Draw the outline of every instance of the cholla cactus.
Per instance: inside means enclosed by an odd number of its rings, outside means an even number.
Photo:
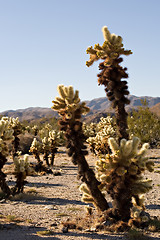
[[[40,159],[40,153],[42,148],[42,144],[35,138],[34,138],[29,151],[34,155],[38,162],[38,165],[41,169],[42,161]]]
[[[139,148],[140,139],[134,136],[132,140],[122,139],[119,145],[114,138],[110,138],[108,142],[111,150],[112,150],[112,154],[107,154],[105,158],[101,158],[96,162],[97,176],[101,183],[102,192],[103,190],[110,194],[113,200],[113,211],[115,215],[122,219],[126,219],[130,217],[130,210],[132,206],[132,197],[137,206],[143,206],[142,203],[141,195],[149,191],[152,187],[150,179],[144,180],[142,175],[145,170],[152,171],[154,170],[154,163],[146,157],[147,150],[149,145],[144,143],[140,149]]]
[[[18,117],[16,118],[10,118],[10,128],[12,128],[14,132],[13,131],[14,139],[12,142],[13,146],[13,151],[12,155],[13,153],[13,159],[16,155],[17,156],[18,149],[20,140],[19,141],[18,135],[22,133],[24,130],[24,129],[21,123],[20,122]]]
[[[54,162],[55,153],[57,152],[57,148],[63,141],[63,132],[61,131],[58,132],[54,130],[53,130],[49,132],[49,136],[48,140],[50,143],[50,165],[53,166]]]
[[[105,41],[102,46],[96,44],[94,48],[90,47],[87,50],[87,54],[90,54],[90,60],[85,63],[88,67],[92,65],[97,60],[101,59],[104,61],[98,65],[101,72],[98,76],[98,81],[99,85],[104,85],[106,93],[108,98],[112,103],[112,107],[115,108],[116,119],[119,141],[123,138],[127,139],[129,138],[127,130],[128,129],[127,120],[127,113],[125,110],[125,105],[130,103],[129,99],[124,96],[129,94],[127,83],[127,81],[121,81],[122,78],[128,78],[128,74],[126,72],[127,68],[122,68],[119,64],[124,60],[119,56],[124,55],[128,55],[132,54],[131,50],[124,50],[122,42],[122,37],[110,33],[106,26],[102,29]]]
[[[15,156],[14,160],[15,168],[15,175],[17,180],[16,181],[16,185],[13,189],[13,195],[23,192],[23,188],[24,188],[25,181],[24,181],[28,175],[30,175],[32,171],[29,165],[29,160],[28,162],[29,155],[25,154],[23,159],[20,158],[20,156]]]
[[[92,137],[90,137],[86,140],[89,144],[92,152],[97,155],[100,155],[109,153],[110,151],[108,144],[108,140],[110,137],[114,137],[116,136],[116,132],[115,125],[113,119],[109,116],[106,118],[102,117],[97,125],[97,132],[96,136]]]
[[[7,198],[11,193],[11,191],[7,184],[5,179],[6,177],[6,176],[2,171],[2,169],[4,165],[7,161],[7,157],[9,153],[8,148],[6,141],[10,141],[14,139],[13,133],[14,133],[13,129],[10,129],[10,119],[7,117],[2,117],[0,121],[0,186],[2,190],[6,196]]]
[[[140,141],[137,137],[133,137],[133,139],[127,141],[124,139],[121,140],[119,145],[113,137],[108,140],[111,151],[112,149],[112,154],[107,154],[105,158],[101,158],[96,162],[97,178],[101,183],[99,187],[103,194],[107,192],[112,197],[113,201],[112,206],[113,204],[112,215],[110,212],[110,217],[123,220],[128,220],[132,217],[133,207],[133,203],[135,208],[141,209],[141,216],[145,216],[143,203],[145,198],[141,195],[147,193],[152,187],[152,181],[149,179],[143,179],[143,172],[147,170],[151,172],[154,170],[154,163],[147,158],[146,155],[148,147],[148,144],[144,144],[139,150],[139,145]],[[80,190],[83,194],[82,197],[82,201],[94,204],[94,200],[91,195],[88,189],[87,185],[83,184],[80,186]]]
[[[42,140],[45,136],[46,137],[48,138],[49,137],[49,133],[52,129],[52,126],[50,124],[46,124],[40,131],[39,129],[39,135]]]
[[[48,158],[50,151],[50,143],[48,139],[48,137],[44,137],[42,140],[42,150],[44,153],[44,160],[45,160],[47,165],[49,166]]]
[[[89,124],[83,123],[82,128],[84,133],[87,138],[91,137],[95,137],[96,134],[98,130],[97,124],[92,122],[92,123]]]
[[[38,132],[38,130],[39,130],[37,125],[34,125],[31,129],[32,133],[33,131],[34,136],[37,136]]]
[[[82,114],[86,114],[89,110],[85,102],[80,103],[79,92],[76,90],[75,92],[72,86],[66,87],[59,85],[58,90],[60,97],[56,97],[56,100],[53,101],[53,109],[57,111],[60,114],[61,118],[59,121],[60,129],[65,131],[65,136],[67,140],[67,144],[66,146],[68,150],[68,155],[72,157],[72,162],[78,165],[78,171],[79,177],[82,181],[86,183],[90,193],[92,196],[97,207],[103,211],[108,208],[108,204],[106,200],[103,195],[98,188],[99,183],[95,177],[94,172],[89,167],[88,163],[86,162],[85,155],[89,153],[86,150],[87,147],[84,144],[86,138],[82,130],[82,124],[80,120]]]

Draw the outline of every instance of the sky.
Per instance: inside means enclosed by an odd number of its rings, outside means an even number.
[[[160,78],[159,74],[160,64],[160,30],[159,26],[160,22],[160,0],[57,0],[0,0],[0,107],[0,111],[22,109],[30,107],[52,107],[52,102],[58,94],[57,91],[57,85],[62,84],[66,86],[71,85],[78,90],[82,100],[89,100],[101,97],[105,97],[104,87],[97,84],[98,62],[88,68],[85,64],[89,57],[86,53],[87,46],[93,46],[98,43],[102,45],[104,41],[103,35],[101,30],[103,26],[107,26],[110,32],[122,36],[124,47],[132,50],[133,54],[129,56],[124,56],[123,66],[127,67],[129,76],[128,81],[129,90],[131,95],[160,97]]]

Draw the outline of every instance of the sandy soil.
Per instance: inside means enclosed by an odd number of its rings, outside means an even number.
[[[55,161],[55,170],[62,174],[56,177],[52,174],[32,176],[27,177],[27,183],[24,189],[24,194],[18,196],[9,200],[0,203],[0,240],[40,240],[44,239],[65,240],[70,240],[77,239],[75,240],[100,239],[112,240],[121,239],[127,239],[124,234],[99,233],[87,230],[85,231],[69,230],[68,234],[62,231],[63,225],[61,223],[69,218],[71,219],[77,216],[85,216],[85,212],[84,208],[85,204],[81,202],[81,195],[78,188],[81,182],[77,180],[77,167],[73,165],[63,148],[60,148],[60,151],[56,154]],[[146,211],[150,213],[151,216],[160,216],[160,149],[148,150],[148,156],[154,159],[156,167],[155,172],[147,175],[147,177],[151,177],[153,181],[154,187],[146,196]],[[93,167],[96,158],[91,152],[87,157],[88,164]],[[14,184],[15,180],[14,176],[11,174],[7,174],[7,180],[10,186]],[[148,233],[151,239],[157,240],[160,239],[160,233],[154,233]],[[7,172],[11,167],[11,161],[8,161],[5,168]],[[42,231],[49,230],[48,235],[42,235]],[[29,160],[34,162],[34,159],[31,155]],[[41,235],[37,234],[41,231]]]

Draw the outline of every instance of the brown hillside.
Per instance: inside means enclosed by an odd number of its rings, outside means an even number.
[[[160,103],[158,103],[149,109],[151,110],[151,111],[160,117]]]

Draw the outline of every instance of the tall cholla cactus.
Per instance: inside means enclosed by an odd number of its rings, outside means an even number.
[[[10,188],[8,186],[5,180],[6,176],[2,171],[2,169],[4,165],[7,161],[7,157],[9,154],[8,147],[6,141],[10,141],[14,139],[13,133],[14,133],[13,129],[10,129],[10,119],[7,117],[2,117],[0,121],[0,186],[2,190],[6,196],[7,198],[11,193]]]
[[[26,177],[31,174],[31,168],[30,168],[28,159],[29,155],[25,154],[23,159],[20,158],[20,156],[15,156],[14,160],[15,168],[15,174],[17,181],[16,179],[16,184],[14,188],[13,189],[13,195],[17,194],[18,193],[22,193],[23,191],[24,186]]]
[[[111,137],[115,137],[116,135],[115,125],[113,119],[109,116],[105,118],[103,117],[101,118],[99,123],[97,125],[97,132],[96,136],[92,137],[90,137],[86,140],[89,144],[92,152],[93,150],[94,154],[99,155],[106,154],[110,152],[110,150],[108,144],[108,139]]]
[[[75,92],[72,86],[66,87],[59,85],[58,90],[60,97],[58,97],[53,101],[53,105],[52,109],[58,112],[61,117],[59,121],[60,129],[65,131],[65,136],[67,140],[67,144],[66,146],[68,150],[68,155],[72,157],[72,162],[78,165],[78,171],[79,177],[82,181],[86,183],[90,193],[94,200],[96,206],[103,211],[108,208],[108,204],[106,200],[101,192],[98,187],[99,183],[95,177],[94,172],[90,169],[88,163],[86,162],[85,155],[89,153],[86,151],[86,147],[84,144],[86,138],[82,130],[81,115],[86,114],[89,110],[85,102],[80,103],[79,92],[76,90]]]
[[[127,81],[122,81],[121,78],[128,78],[128,74],[126,72],[127,68],[124,68],[119,65],[123,60],[120,56],[123,55],[128,55],[132,54],[131,50],[124,50],[122,42],[122,37],[110,33],[106,26],[102,29],[105,41],[101,47],[98,43],[93,47],[95,48],[89,47],[87,50],[87,54],[90,54],[90,60],[85,63],[89,67],[96,61],[100,59],[105,60],[99,64],[99,69],[102,71],[98,75],[98,81],[99,85],[104,85],[105,89],[108,99],[112,102],[112,106],[115,110],[117,125],[118,130],[119,142],[122,138],[129,139],[127,131],[128,127],[127,122],[127,114],[125,110],[125,104],[129,104],[130,102],[126,95],[129,95],[128,87],[127,85]]]
[[[142,207],[142,202],[141,194],[145,193],[151,189],[151,180],[144,180],[142,174],[146,170],[153,171],[153,163],[146,158],[146,152],[149,144],[144,144],[141,149],[138,148],[140,140],[134,137],[129,141],[127,118],[127,113],[125,109],[125,105],[131,103],[126,96],[129,94],[127,83],[127,81],[122,81],[122,78],[128,78],[127,69],[120,66],[122,60],[121,55],[130,55],[132,52],[123,48],[122,39],[121,37],[110,33],[106,26],[102,29],[105,41],[101,47],[98,43],[94,48],[90,47],[87,49],[87,53],[90,54],[90,60],[86,62],[87,66],[92,65],[97,60],[101,59],[104,61],[99,64],[100,74],[98,74],[98,81],[99,85],[104,85],[108,99],[112,102],[112,106],[115,110],[115,116],[118,133],[117,139],[111,137],[108,142],[111,152],[104,157],[102,157],[97,161],[96,166],[98,172],[97,176],[101,184],[98,188],[103,192],[108,192],[113,200],[113,208],[107,210],[104,216],[106,220],[111,219],[115,222],[119,221],[121,229],[127,224],[130,226],[129,222],[138,215],[138,211],[134,209]],[[87,186],[83,185],[81,189],[84,193],[83,201],[87,198],[92,201],[87,191]],[[144,210],[139,216],[144,216]],[[133,201],[135,206],[133,208]],[[142,218],[137,219],[140,221]]]
[[[22,133],[24,129],[23,128],[22,124],[20,122],[18,117],[16,118],[10,118],[10,126],[13,130],[14,140],[12,141],[13,147],[13,159],[16,155],[17,156],[18,149],[20,140],[18,136],[18,135]]]

